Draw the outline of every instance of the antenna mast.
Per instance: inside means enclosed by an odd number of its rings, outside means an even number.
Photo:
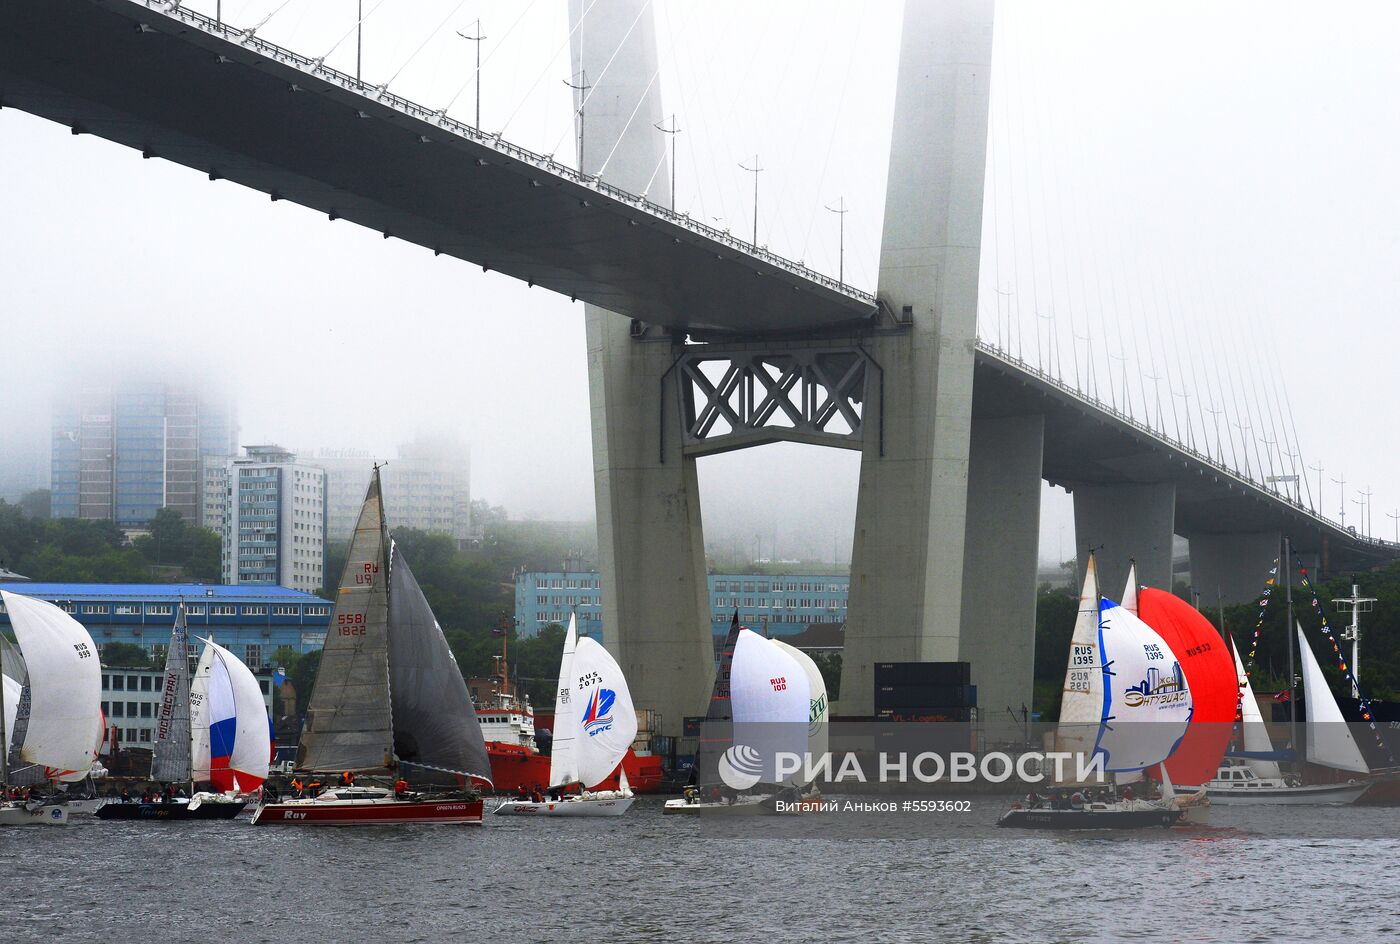
[[[1340,612],[1351,612],[1350,626],[1342,631],[1341,638],[1345,641],[1350,641],[1352,645],[1350,664],[1352,681],[1352,698],[1360,699],[1359,680],[1359,613],[1370,612],[1376,598],[1359,597],[1359,587],[1353,578],[1350,596],[1345,598],[1334,598],[1333,603],[1338,605]]]

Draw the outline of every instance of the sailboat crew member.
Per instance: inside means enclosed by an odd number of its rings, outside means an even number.
[[[341,775],[340,785],[343,787],[349,787],[353,786],[355,781],[354,776],[350,771],[344,771]]]

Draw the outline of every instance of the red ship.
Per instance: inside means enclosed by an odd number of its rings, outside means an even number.
[[[497,794],[516,794],[522,789],[527,792],[549,788],[550,758],[539,751],[536,742],[536,715],[528,700],[510,692],[504,681],[508,672],[504,651],[497,659],[499,673],[492,679],[473,679],[468,683],[477,699],[477,713],[491,765],[494,789]],[[619,768],[625,772],[631,791],[640,794],[660,792],[664,787],[665,773],[660,758],[645,751],[639,753],[633,748],[628,750]],[[596,790],[618,790],[620,777],[615,771],[608,779],[597,785]],[[651,733],[651,711],[637,710],[641,731]],[[537,716],[545,729],[552,727],[552,713]]]

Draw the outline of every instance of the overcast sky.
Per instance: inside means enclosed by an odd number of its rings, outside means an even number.
[[[1392,537],[1392,368],[1400,287],[1400,180],[1394,172],[1400,61],[1393,53],[1400,6],[1387,3],[1000,2],[998,6],[980,322],[983,337],[1164,425],[1203,448],[1260,464],[1291,403],[1303,466],[1323,464],[1324,510],[1336,517],[1345,473],[1349,524],[1356,521],[1355,488],[1373,487],[1373,530]],[[244,440],[386,451],[418,432],[454,432],[473,446],[473,492],[524,517],[591,518],[592,490],[582,306],[502,277],[161,161],[5,108],[0,114],[0,277],[5,285],[0,444],[6,450],[44,439],[50,391],[92,370],[141,368],[222,378],[236,389]],[[837,267],[836,217],[823,207],[846,199],[846,278],[875,290],[900,19],[899,4],[657,1],[662,96],[680,125],[677,208],[742,233],[750,226],[752,178],[736,165],[760,156],[760,243],[834,275]],[[483,126],[538,152],[572,154],[565,4],[560,0],[365,0],[364,76],[422,103],[473,119],[473,44],[455,35],[481,21]],[[704,511],[712,544],[818,548],[845,560],[853,525],[857,454],[783,445],[702,460]],[[259,35],[354,71],[353,0],[225,0],[227,19],[250,26],[272,13]],[[1072,554],[1072,524],[1063,495],[1046,501],[1042,556]],[[1229,444],[1216,444],[1213,407],[1226,409]],[[213,0],[185,4],[212,13]]]

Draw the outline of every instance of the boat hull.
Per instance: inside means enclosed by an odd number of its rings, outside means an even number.
[[[256,825],[335,826],[354,826],[414,823],[443,824],[454,823],[481,824],[485,805],[481,799],[443,799],[439,800],[338,800],[334,801],[300,800],[260,805],[255,812],[252,821]]]
[[[577,817],[613,817],[623,815],[636,800],[632,797],[615,797],[607,798],[585,797],[580,799],[548,800],[538,803],[526,800],[505,800],[494,811],[494,815],[513,816]]]
[[[1208,788],[1207,793],[1213,804],[1226,805],[1264,804],[1285,805],[1344,805],[1353,803],[1371,788],[1371,783],[1350,782],[1341,784],[1308,785],[1293,787],[1260,787],[1244,789]]]
[[[1034,829],[1077,830],[1168,828],[1176,824],[1183,817],[1183,811],[1176,809],[1086,810],[1014,809],[1005,812],[997,822],[998,827]]]
[[[66,799],[63,804],[70,815],[79,814],[93,815],[104,803],[110,802],[105,798],[97,798]]]
[[[1371,783],[1363,794],[1355,801],[1355,805],[1362,806],[1400,806],[1400,780],[1388,776]]]
[[[7,805],[0,808],[0,826],[45,825],[66,825],[68,821],[68,812],[61,806],[44,806],[30,810],[21,805]]]
[[[210,801],[206,800],[191,809],[191,804],[176,802],[108,802],[99,807],[94,815],[101,821],[162,821],[229,820],[234,818],[247,807],[248,801],[243,800],[229,801]]]
[[[673,799],[665,802],[662,813],[671,815],[710,816],[739,816],[766,815],[774,811],[760,797],[749,800],[741,800],[733,803],[713,802],[690,802],[685,799]]]
[[[550,757],[523,746],[492,741],[487,741],[487,748],[492,770],[493,789],[499,794],[514,794],[523,789],[528,792],[548,786],[550,781]],[[638,755],[629,748],[620,765],[626,774],[629,788],[634,794],[657,793],[666,787],[665,774],[660,758],[654,755]],[[620,779],[615,772],[597,786],[601,790],[617,790],[620,786]]]

